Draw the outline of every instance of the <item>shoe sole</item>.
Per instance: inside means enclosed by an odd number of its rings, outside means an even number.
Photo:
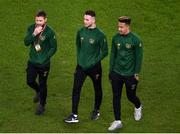
[[[135,121],[139,121],[143,118],[141,116],[139,119],[135,119]]]
[[[108,128],[108,131],[114,131],[122,128],[124,126],[120,126],[116,128],[111,130],[111,129]]]
[[[66,121],[66,120],[63,122],[68,123],[78,123],[79,121],[80,120],[72,121]]]

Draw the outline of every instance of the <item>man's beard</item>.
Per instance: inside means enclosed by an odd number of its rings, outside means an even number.
[[[36,24],[36,27],[41,27],[39,26],[44,27],[45,24]]]
[[[89,28],[90,26],[91,28],[92,24],[88,25],[85,25],[85,27]]]

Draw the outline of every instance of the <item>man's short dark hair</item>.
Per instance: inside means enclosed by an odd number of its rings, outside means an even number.
[[[46,16],[47,16],[45,11],[41,10],[40,10],[36,13],[36,17],[42,17],[46,18]]]
[[[85,10],[85,15],[90,15],[91,17],[95,17],[96,15],[95,11],[91,10],[87,10],[86,12]]]
[[[131,18],[127,16],[123,16],[119,17],[118,21],[126,24],[129,25],[131,24]]]

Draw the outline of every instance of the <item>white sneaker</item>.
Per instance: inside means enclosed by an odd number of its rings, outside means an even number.
[[[117,129],[122,128],[122,122],[119,120],[115,120],[115,121],[111,123],[110,127],[108,129],[109,131],[113,131]]]
[[[134,118],[137,122],[138,121],[142,118],[142,104],[139,108],[135,108],[134,111]]]

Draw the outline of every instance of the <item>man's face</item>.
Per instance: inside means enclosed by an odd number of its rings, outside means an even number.
[[[43,16],[36,17],[38,16],[35,17],[35,22],[37,26],[42,26],[46,23],[47,19],[48,18],[44,18]]]
[[[89,15],[84,15],[84,25],[85,27],[89,27],[93,25],[95,22],[95,18]]]
[[[121,35],[126,35],[129,31],[129,25],[126,24],[121,22],[118,22],[118,30]]]

